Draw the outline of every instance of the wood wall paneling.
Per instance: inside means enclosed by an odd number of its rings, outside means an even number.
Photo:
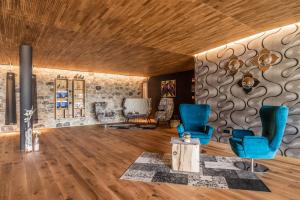
[[[192,79],[194,76],[194,69],[189,71],[176,73],[157,76],[151,77],[148,82],[148,90],[149,98],[151,98],[152,102],[152,111],[151,115],[154,116],[155,112],[156,112],[161,98],[161,91],[160,87],[161,85],[161,81],[170,80],[176,80],[176,97],[172,98],[174,99],[174,112],[173,116],[179,117],[178,114],[178,109],[180,104],[183,103],[193,103],[192,97],[193,93],[191,91]]]
[[[151,76],[189,70],[193,68],[192,55],[197,53],[241,38],[259,32],[300,21],[300,2],[291,0],[284,1],[278,0],[227,1],[201,0],[197,1],[189,0],[121,0],[117,1],[103,0],[84,1],[76,0],[35,0],[25,1],[3,0],[0,4],[0,43],[1,47],[0,54],[0,64],[12,63],[18,66],[18,46],[22,43],[31,43],[34,50],[34,65],[36,66],[88,71],[136,75]]]

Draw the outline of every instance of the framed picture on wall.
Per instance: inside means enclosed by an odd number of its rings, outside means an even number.
[[[161,81],[161,96],[164,97],[176,97],[176,80],[168,80],[164,81]]]

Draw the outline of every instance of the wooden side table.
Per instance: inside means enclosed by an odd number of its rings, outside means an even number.
[[[178,171],[195,172],[199,172],[200,170],[200,143],[199,139],[195,138],[191,138],[191,142],[187,143],[182,140],[183,139],[172,137],[171,141],[172,147],[172,169]]]
[[[170,126],[171,128],[175,128],[180,124],[180,120],[170,120]]]

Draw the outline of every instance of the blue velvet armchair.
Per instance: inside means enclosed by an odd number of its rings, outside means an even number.
[[[213,132],[213,128],[208,125],[207,125],[209,117],[211,110],[210,106],[206,104],[181,104],[179,107],[180,117],[181,115],[182,124],[177,125],[177,130],[180,138],[183,137],[185,131],[190,133],[192,138],[199,138],[201,144],[208,144],[212,136]]]
[[[253,172],[254,159],[272,159],[275,157],[276,153],[280,146],[284,133],[288,116],[288,108],[285,106],[270,106],[264,105],[260,110],[260,114],[262,125],[262,132],[261,136],[257,136],[250,130],[232,130],[232,136],[229,140],[232,149],[236,155],[242,158],[247,158],[251,159],[251,171]]]

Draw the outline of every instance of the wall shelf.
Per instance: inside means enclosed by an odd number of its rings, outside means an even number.
[[[69,85],[68,79],[64,78],[57,78],[55,81],[55,119],[62,119],[67,118],[70,116],[70,112],[69,107],[70,109],[69,100],[70,96],[68,87]]]
[[[85,117],[85,80],[81,79],[73,79],[73,88],[72,86],[73,92],[73,116],[74,118]]]

